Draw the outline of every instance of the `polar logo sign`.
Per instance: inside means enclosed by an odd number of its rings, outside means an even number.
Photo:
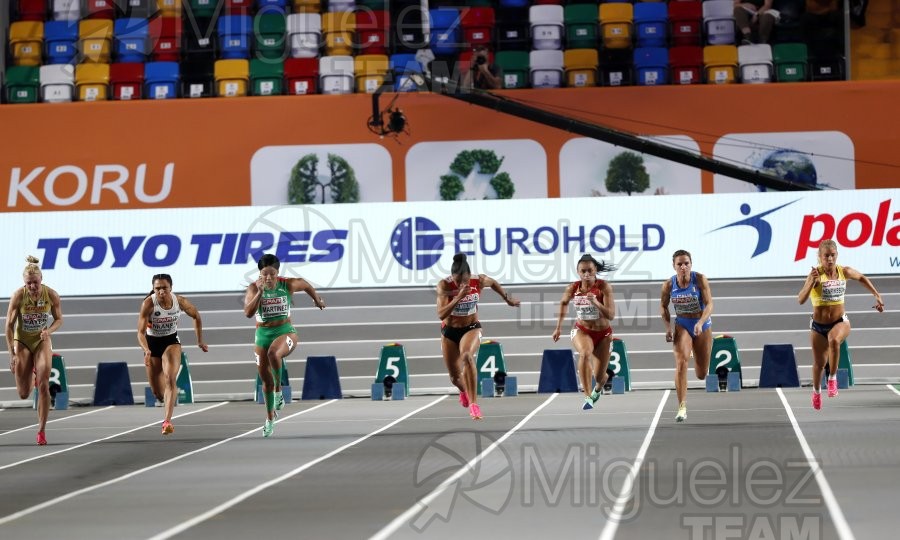
[[[870,211],[864,209],[841,216],[825,213],[814,215],[804,215],[799,235],[795,256],[795,262],[805,258],[809,250],[817,250],[820,242],[825,239],[833,239],[843,247],[854,248],[869,245],[875,247],[886,245],[894,247],[900,246],[900,212],[891,212],[891,199],[880,202],[873,218]]]
[[[73,238],[40,238],[37,244],[38,249],[43,250],[43,269],[55,269],[61,258],[73,269],[93,269],[106,265],[112,268],[125,268],[135,260],[140,260],[145,267],[168,267],[179,261],[185,244],[189,244],[192,258],[191,263],[197,266],[234,264],[240,265],[254,262],[266,252],[274,251],[282,263],[306,263],[334,262],[341,259],[345,252],[344,242],[348,236],[348,231],[340,229],[327,229],[316,231],[284,231],[276,236],[269,232],[196,234],[185,240],[175,235],[167,234],[125,237],[121,236],[104,237],[92,236]]]
[[[395,259],[404,267],[413,270],[427,269],[434,265],[440,257],[444,248],[444,241],[439,228],[432,220],[421,217],[403,219],[395,228],[391,236],[391,251]]]
[[[770,249],[772,237],[772,227],[770,223],[763,218],[797,201],[795,200],[772,209],[767,210],[738,221],[720,227],[709,232],[713,232],[733,227],[742,226],[748,226],[754,228],[758,234],[756,246],[751,256],[753,258],[761,254],[766,252]],[[752,211],[750,204],[745,203],[740,206],[740,213],[746,216]]]

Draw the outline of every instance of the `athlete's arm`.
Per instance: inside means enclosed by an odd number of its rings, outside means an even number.
[[[876,300],[876,304],[872,307],[882,313],[884,309],[884,302],[871,280],[863,274],[849,267],[844,266],[843,269],[845,277],[857,280],[873,294]]]
[[[502,285],[495,279],[480,273],[479,278],[482,289],[486,288],[490,288],[503,297],[506,303],[510,306],[520,306],[520,301],[512,296],[509,292],[504,291]]]
[[[594,303],[598,308],[602,316],[606,318],[608,321],[612,321],[615,317],[615,307],[612,288],[611,284],[608,282],[604,282],[603,291],[604,302],[602,304],[597,301],[595,296],[594,299]]]
[[[199,312],[195,306],[186,298],[176,294],[176,297],[182,310],[193,319],[195,332],[197,337],[198,347],[204,352],[208,352],[208,345],[204,342],[202,334],[202,320]]]
[[[671,292],[671,280],[667,280],[662,284],[661,293],[660,314],[664,324],[666,335],[666,341],[670,343],[673,339],[673,331],[671,327],[671,317],[669,307]]]
[[[256,314],[262,294],[263,289],[261,276],[257,281],[249,285],[245,294],[244,307],[244,313],[247,318],[252,318]]]
[[[804,304],[809,297],[812,290],[815,286],[819,278],[817,267],[813,266],[806,279],[798,295],[798,301],[800,305]]]
[[[16,360],[14,348],[14,333],[19,311],[19,307],[21,300],[21,296],[23,293],[23,288],[19,288],[11,295],[7,313],[6,324],[6,336],[7,346],[10,356],[10,370],[14,372],[14,367]]]
[[[703,274],[697,273],[696,275],[700,291],[701,299],[704,303],[704,308],[700,317],[700,323],[704,323],[708,320],[712,313],[714,304],[708,279]]]
[[[454,308],[462,298],[466,296],[470,290],[469,284],[460,287],[456,296],[450,297],[447,293],[445,282],[442,279],[437,286],[437,314],[439,319],[443,321],[449,317]]]
[[[574,288],[574,285],[569,285],[565,289],[559,305],[557,325],[551,337],[554,342],[558,341],[561,333],[561,329],[563,321],[567,312],[567,307],[571,299]]]
[[[304,279],[300,278],[289,278],[289,287],[291,292],[305,292],[313,301],[315,306],[322,310],[325,308],[325,302],[318,294],[315,288],[308,282]]]
[[[146,336],[146,331],[149,324],[149,319],[153,306],[152,297],[147,296],[142,303],[139,315],[137,334],[138,342],[144,353],[145,363],[149,361],[150,351]]]
[[[47,287],[51,305],[51,314],[54,320],[49,326],[41,331],[41,339],[49,339],[50,335],[62,326],[63,322],[63,316],[61,308],[61,301],[57,292],[51,288]]]

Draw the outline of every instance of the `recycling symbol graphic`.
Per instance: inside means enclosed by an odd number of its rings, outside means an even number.
[[[463,151],[457,154],[450,166],[450,174],[442,175],[439,190],[441,200],[447,201],[465,199],[511,199],[515,193],[515,186],[507,172],[498,172],[503,161],[493,150],[477,149]],[[482,179],[485,175],[491,176],[487,182]],[[493,195],[488,188],[492,188]]]
[[[327,157],[328,171],[325,175],[320,175],[318,170],[319,156],[311,153],[302,157],[291,170],[290,178],[288,184],[288,204],[299,204],[355,203],[360,201],[360,188],[354,171],[350,164],[343,158],[335,154],[328,153]]]

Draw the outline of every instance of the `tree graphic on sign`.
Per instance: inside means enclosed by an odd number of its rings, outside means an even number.
[[[622,152],[611,160],[608,167],[605,182],[607,190],[612,193],[619,193],[624,192],[629,195],[646,191],[650,185],[650,178],[644,165],[643,157],[633,152]]]
[[[320,177],[318,170],[319,159],[318,155],[310,153],[302,157],[292,169],[288,185],[288,204],[324,204],[328,202],[328,194],[333,203],[354,203],[360,201],[359,185],[353,169],[345,159],[337,155],[329,153],[327,157],[328,173],[327,177]]]
[[[515,187],[508,173],[504,172],[497,172],[502,164],[504,158],[499,158],[494,151],[481,149],[461,151],[454,159],[450,166],[450,174],[442,175],[439,190],[441,200],[459,200],[461,195],[468,194],[469,199],[511,199],[515,193]],[[490,179],[486,184],[482,183],[474,176],[491,175]],[[493,198],[487,191],[489,185],[497,196]]]

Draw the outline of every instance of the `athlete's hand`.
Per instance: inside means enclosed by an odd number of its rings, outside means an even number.
[[[666,338],[665,336],[666,342],[673,342],[673,334],[671,330],[667,328],[666,333]]]
[[[144,353],[144,362],[145,366],[150,366],[151,364],[151,353],[149,350],[145,350]]]
[[[324,310],[326,306],[325,303],[324,299],[320,298],[322,297],[318,297],[314,299],[314,305],[321,310]]]
[[[50,333],[48,329],[49,328],[43,328],[40,333],[40,338],[43,340],[48,340],[50,337]]]
[[[559,338],[560,338],[561,332],[560,328],[556,328],[551,337],[554,342],[558,342]]]
[[[703,330],[703,321],[701,320],[695,324],[694,330],[694,334],[695,336],[699,336],[702,334]]]
[[[15,374],[15,367],[17,362],[17,358],[15,355],[14,351],[10,351],[10,362],[9,364],[11,373]]]
[[[199,343],[198,341],[198,347],[204,352],[208,352],[208,345],[204,342],[200,341]]]
[[[817,282],[819,278],[819,274],[817,268],[818,267],[813,266],[808,276],[808,280],[812,282],[812,283],[816,283]]]
[[[460,287],[458,292],[456,296],[456,299],[460,299],[460,300],[467,296],[470,292],[471,289],[469,285],[465,285],[467,286]]]
[[[882,299],[880,295],[876,297],[876,305],[873,306],[874,310],[875,309],[879,312],[883,312],[884,310],[884,304]]]
[[[259,276],[256,281],[255,283],[257,287],[259,292],[262,292],[265,288],[265,279],[263,276]]]
[[[505,297],[506,302],[509,306],[516,307],[520,306],[520,300],[516,298],[511,296],[507,293],[506,299]]]

